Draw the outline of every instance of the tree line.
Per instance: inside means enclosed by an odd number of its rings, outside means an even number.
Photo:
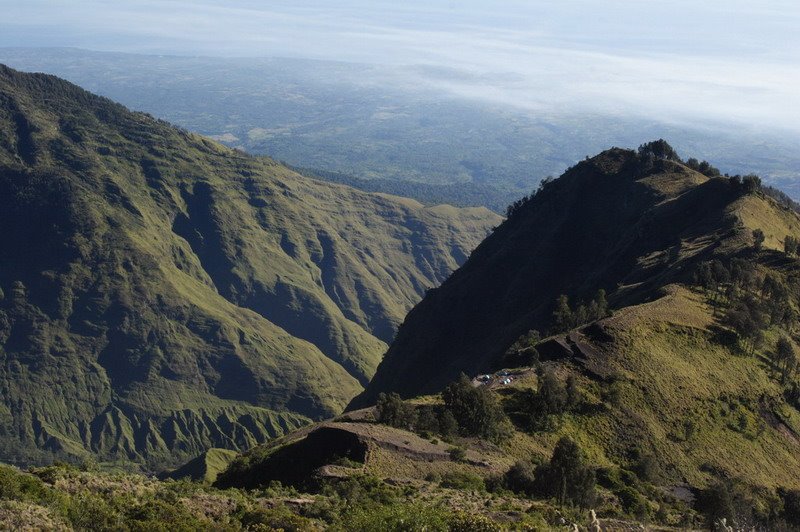
[[[609,308],[606,296],[606,291],[601,288],[597,292],[594,298],[587,304],[583,302],[579,303],[574,309],[570,306],[569,296],[562,294],[557,298],[555,308],[552,314],[552,325],[551,330],[552,334],[559,334],[580,326],[603,318],[609,316]]]
[[[694,283],[706,291],[715,316],[734,333],[739,346],[745,354],[752,355],[764,345],[767,330],[777,327],[779,335],[775,345],[768,353],[784,384],[791,387],[798,371],[799,362],[790,338],[797,328],[799,316],[793,304],[800,295],[800,276],[790,275],[785,278],[773,272],[761,272],[754,261],[737,258],[733,258],[726,263],[719,259],[700,263],[694,275]],[[796,254],[796,245],[791,237],[787,237],[789,251]],[[760,243],[757,238],[754,246],[759,247]]]

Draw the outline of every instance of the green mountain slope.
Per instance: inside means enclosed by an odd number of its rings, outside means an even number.
[[[769,327],[763,344],[754,355],[743,354],[737,342],[720,341],[721,313],[712,291],[670,283],[657,300],[616,310],[613,316],[544,340],[536,346],[544,362],[497,371],[490,379],[473,379],[472,385],[489,391],[514,425],[503,441],[489,441],[463,430],[446,433],[427,413],[446,406],[445,394],[413,398],[405,403],[414,413],[398,423],[381,420],[379,407],[354,411],[331,421],[306,427],[241,455],[218,478],[218,486],[255,488],[276,480],[313,491],[324,481],[369,474],[394,485],[414,485],[415,493],[427,494],[460,481],[472,497],[476,486],[485,486],[501,495],[482,493],[474,511],[488,514],[494,519],[516,519],[559,502],[540,487],[529,490],[515,482],[520,463],[546,464],[562,437],[577,442],[587,463],[595,470],[596,496],[588,504],[612,530],[614,519],[632,519],[656,525],[713,528],[715,517],[765,530],[795,530],[800,521],[791,498],[800,494],[800,400],[788,401],[786,383],[769,359],[782,326]],[[563,392],[570,382],[577,392],[573,405],[548,415],[536,407],[550,378]],[[798,260],[775,262],[776,254],[764,253],[775,275],[799,276]],[[509,506],[504,488],[534,499],[533,505]],[[448,506],[463,505],[470,495],[447,493]],[[794,527],[780,528],[778,516],[793,513]],[[717,507],[720,486],[730,492],[728,505]],[[454,458],[453,449],[461,449],[460,458]]]
[[[365,394],[351,404],[352,410],[330,422],[309,426],[242,454],[218,477],[217,486],[255,488],[276,480],[314,492],[333,480],[370,475],[424,494],[455,486],[470,494],[486,489],[474,511],[519,523],[525,515],[575,511],[576,507],[596,510],[602,528],[631,529],[616,519],[680,528],[794,530],[800,525],[800,426],[800,214],[753,177],[708,177],[684,163],[657,141],[635,152],[613,149],[580,164],[514,208],[511,215],[439,289],[432,291],[410,314]],[[502,498],[511,491],[530,502],[527,511]],[[439,495],[451,505],[465,504],[468,494]],[[603,311],[599,289],[606,288],[612,311]],[[571,305],[554,304],[561,293],[570,295]]]
[[[468,262],[410,312],[365,394],[354,402],[354,406],[370,404],[380,391],[396,391],[406,396],[437,391],[463,371],[473,375],[499,364],[508,347],[531,328],[547,334],[558,295],[565,294],[575,306],[579,301],[590,302],[599,288],[606,291],[612,306],[620,307],[653,299],[665,284],[690,277],[698,262],[720,256],[731,257],[751,244],[751,230],[762,227],[768,237],[766,246],[781,247],[784,236],[797,230],[797,215],[767,199],[754,206],[741,202],[742,187],[724,177],[708,177],[675,160],[644,161],[632,150],[612,149],[570,168],[561,178],[546,184],[477,248]],[[778,228],[745,213],[749,208],[772,220],[789,215]]]
[[[199,482],[213,483],[220,472],[224,471],[237,456],[235,451],[224,449],[212,448],[204,452],[199,456],[176,469],[159,475],[160,479],[172,479],[177,480],[186,479]]]
[[[252,158],[123,107],[51,76],[24,74],[0,66],[0,287],[5,297],[0,302],[0,446],[5,460],[38,461],[57,455],[96,455],[102,460],[126,459],[158,465],[171,465],[211,447],[242,448],[341,409],[370,378],[404,314],[429,288],[438,284],[456,267],[499,218],[486,210],[425,207],[411,200],[370,194],[306,179],[267,158]]]

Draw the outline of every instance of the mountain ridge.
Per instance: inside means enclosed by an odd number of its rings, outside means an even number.
[[[721,176],[707,176],[674,159],[645,160],[634,151],[615,148],[573,166],[560,178],[546,184],[522,205],[475,250],[468,261],[410,312],[366,391],[351,404],[354,408],[374,402],[378,392],[396,391],[406,396],[435,392],[463,371],[473,375],[497,366],[511,343],[531,329],[548,333],[557,296],[566,293],[572,302],[589,301],[598,289],[605,289],[612,307],[644,302],[654,296],[652,290],[676,280],[686,281],[699,261],[712,258],[719,251],[747,246],[751,237],[742,227],[741,214],[731,207],[741,196],[746,184]],[[767,246],[780,248],[785,234],[767,234]],[[790,211],[770,198],[763,197],[773,211]]]
[[[12,459],[41,461],[62,454],[111,460],[122,458],[159,465],[174,464],[211,446],[241,449],[340,410],[370,377],[405,311],[429,288],[445,278],[499,218],[487,210],[434,207],[306,179],[270,159],[251,157],[94,95],[53,76],[20,73],[0,65],[0,184],[4,233],[0,240],[0,287],[7,296],[1,302],[0,337],[5,362],[2,379],[5,455]]]

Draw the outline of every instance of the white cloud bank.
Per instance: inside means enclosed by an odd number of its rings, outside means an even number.
[[[405,68],[409,82],[432,85],[458,94],[550,112],[581,111],[641,115],[664,121],[693,120],[800,131],[800,3],[794,1],[646,0],[506,0],[306,1],[200,1],[0,0],[0,46],[73,46],[97,50],[227,56],[285,56],[399,65],[421,65],[425,68]]]

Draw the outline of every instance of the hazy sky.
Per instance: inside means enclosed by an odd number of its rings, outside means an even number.
[[[71,46],[95,50],[200,55],[245,56],[283,56],[420,66],[409,81],[433,85],[459,94],[537,109],[641,114],[661,120],[709,120],[800,131],[800,3],[796,0],[661,0],[609,0],[443,1],[439,0],[365,1],[194,1],[0,0],[0,46]]]

